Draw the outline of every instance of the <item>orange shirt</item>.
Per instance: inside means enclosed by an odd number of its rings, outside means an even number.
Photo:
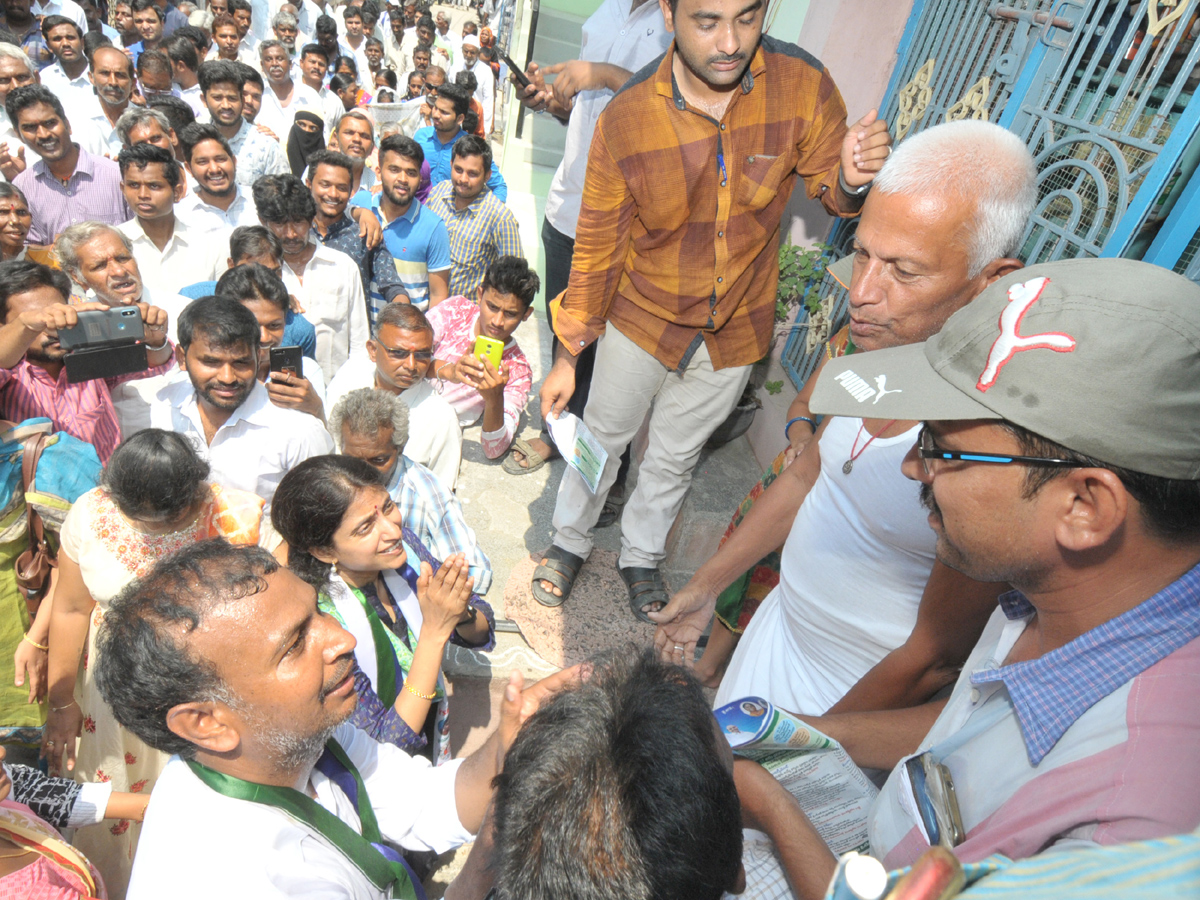
[[[809,196],[819,198],[832,215],[854,215],[858,207],[837,188],[841,144],[846,133],[846,108],[832,79],[819,62],[795,46],[765,36],[720,121],[685,103],[672,74],[673,45],[659,63],[635,74],[601,114],[591,146],[568,288],[554,303],[555,332],[571,353],[577,354],[602,334],[607,321],[672,370],[686,364],[701,340],[707,345],[715,369],[751,364],[767,354],[774,322],[780,222],[797,176],[803,179]]]

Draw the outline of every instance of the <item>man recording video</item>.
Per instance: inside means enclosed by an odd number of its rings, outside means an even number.
[[[144,371],[70,384],[65,369],[66,351],[60,346],[58,331],[78,324],[78,312],[107,309],[96,302],[69,307],[70,283],[65,273],[30,261],[13,261],[0,264],[0,381],[0,418],[18,422],[31,417],[49,417],[56,428],[94,445],[102,462],[106,461],[122,438],[109,390],[122,382],[165,374],[172,366],[174,349],[167,337],[168,315],[163,309],[143,303],[138,304],[144,329],[148,367]]]

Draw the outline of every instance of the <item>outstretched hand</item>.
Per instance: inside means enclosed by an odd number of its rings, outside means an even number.
[[[851,125],[843,141],[841,153],[841,170],[843,181],[851,188],[861,187],[872,180],[890,154],[891,138],[885,121],[878,118],[878,110],[872,109],[857,122]]]
[[[657,611],[648,611],[648,615],[657,623],[654,642],[661,660],[693,668],[696,645],[712,618],[716,601],[716,594],[689,583],[672,597],[666,606]]]

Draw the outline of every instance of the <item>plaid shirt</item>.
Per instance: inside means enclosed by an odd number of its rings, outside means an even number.
[[[442,219],[449,233],[452,266],[449,288],[450,298],[459,295],[473,297],[482,280],[488,266],[500,256],[508,255],[524,257],[517,220],[511,211],[492,192],[484,190],[466,209],[456,210],[452,182],[448,180],[432,187],[426,205]]]
[[[482,550],[474,533],[465,520],[461,506],[456,498],[428,468],[401,455],[387,490],[400,510],[404,526],[414,532],[436,558],[443,561],[455,553],[464,553],[471,575],[475,578],[473,592],[480,595],[487,594],[493,578],[490,561]]]
[[[765,36],[720,122],[687,104],[672,77],[673,49],[632,77],[600,116],[590,150],[569,286],[556,302],[555,332],[573,355],[600,337],[607,321],[671,369],[682,369],[703,339],[717,369],[753,363],[767,354],[774,321],[780,223],[797,175],[804,179],[809,197],[820,197],[829,213],[852,215],[837,187],[841,145],[846,132],[846,108],[830,75],[820,63],[795,46]]]
[[[399,295],[404,294],[404,286],[398,274],[392,257],[383,240],[375,250],[368,250],[365,239],[360,237],[358,224],[344,212],[342,217],[331,225],[323,236],[314,226],[313,231],[319,241],[331,248],[343,252],[355,262],[360,272],[371,324],[382,309]]]
[[[979,685],[1002,681],[1009,693],[1023,732],[1030,761],[1036,766],[1080,716],[1100,700],[1171,653],[1200,636],[1200,564],[1146,601],[1041,657],[971,674],[971,683]],[[1036,610],[1021,593],[1013,591],[1001,596],[1000,602],[1004,615],[1010,620],[1032,617]]]

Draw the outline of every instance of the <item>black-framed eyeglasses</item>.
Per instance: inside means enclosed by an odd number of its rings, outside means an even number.
[[[418,363],[428,363],[432,361],[433,357],[433,350],[412,350],[404,348],[390,348],[380,343],[378,345],[386,354],[390,359],[397,362],[401,362],[407,359],[411,356],[414,361]]]
[[[962,461],[1001,465],[1018,464],[1057,467],[1086,467],[1086,463],[1065,459],[1010,455],[973,451],[950,451],[937,447],[928,426],[922,426],[918,436],[917,452],[926,474],[931,475],[930,460]]]

